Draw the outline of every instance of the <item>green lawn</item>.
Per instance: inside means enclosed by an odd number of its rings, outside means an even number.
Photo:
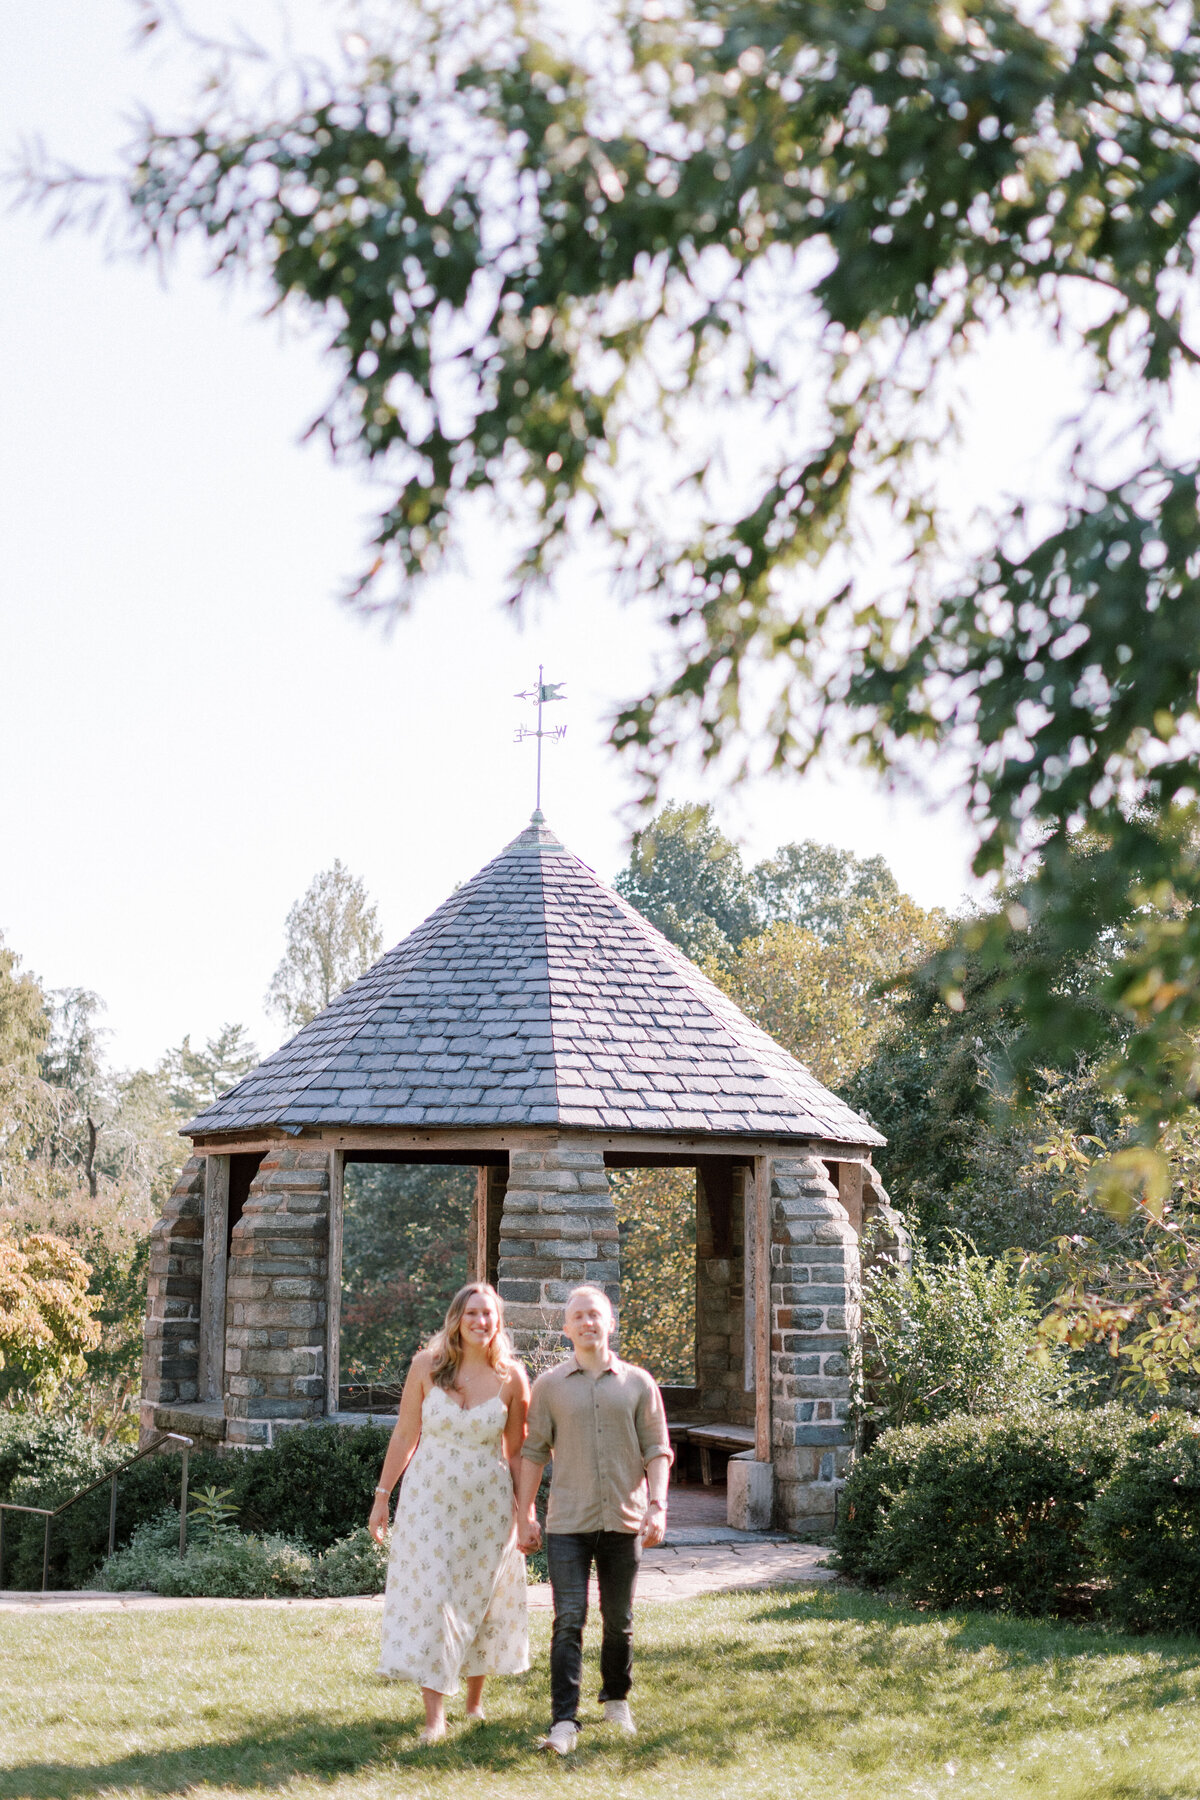
[[[1090,1629],[1000,1621],[974,1614],[929,1618],[846,1593],[789,1589],[638,1608],[637,1740],[621,1742],[601,1726],[586,1731],[571,1762],[549,1762],[530,1747],[546,1720],[548,1618],[535,1615],[536,1662],[529,1677],[493,1684],[488,1725],[429,1751],[416,1747],[420,1703],[414,1689],[384,1684],[373,1674],[379,1615],[356,1608],[269,1610],[207,1608],[191,1613],[8,1615],[0,1619],[0,1796],[246,1795],[498,1797],[570,1792],[581,1800],[678,1795],[699,1800],[892,1800],[896,1796],[1054,1796],[1056,1800],[1195,1800],[1200,1793],[1200,1641],[1119,1639]]]

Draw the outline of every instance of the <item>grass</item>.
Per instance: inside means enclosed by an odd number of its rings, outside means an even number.
[[[288,1796],[486,1799],[563,1793],[588,1800],[685,1796],[699,1800],[895,1800],[896,1796],[1068,1800],[1194,1800],[1200,1793],[1200,1640],[1119,1638],[1093,1629],[964,1614],[931,1618],[842,1591],[778,1590],[638,1608],[635,1708],[642,1729],[636,1741],[618,1740],[602,1726],[586,1730],[571,1762],[548,1762],[530,1747],[546,1720],[548,1618],[533,1615],[535,1665],[529,1676],[491,1685],[488,1725],[427,1751],[415,1746],[420,1707],[416,1690],[377,1679],[378,1611],[354,1607],[5,1616],[0,1624],[0,1799],[90,1796]]]

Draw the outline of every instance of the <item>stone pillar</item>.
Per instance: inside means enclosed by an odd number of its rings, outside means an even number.
[[[241,1217],[232,1234],[227,1290],[225,1388],[228,1443],[270,1445],[275,1425],[313,1419],[324,1412],[330,1183],[328,1152],[290,1145],[268,1152],[255,1176]]]
[[[854,1445],[850,1418],[852,1342],[861,1322],[858,1239],[822,1162],[814,1156],[774,1160],[771,1185],[772,1237],[772,1434],[778,1523],[816,1537],[833,1531],[836,1495],[845,1478]]]
[[[620,1281],[618,1224],[601,1153],[576,1140],[560,1138],[535,1149],[512,1152],[501,1217],[498,1256],[498,1286],[516,1348],[536,1372],[543,1362],[558,1360],[564,1345],[561,1332],[563,1306],[571,1287],[587,1281],[603,1288],[619,1315]]]
[[[696,1185],[696,1327],[698,1405],[702,1413],[722,1422],[754,1423],[754,1399],[745,1379],[743,1216],[746,1167],[726,1158],[698,1158]]]
[[[204,1204],[206,1157],[190,1156],[151,1235],[151,1243],[141,1389],[141,1422],[143,1439],[153,1431],[155,1406],[195,1403],[199,1392],[200,1314],[203,1279]]]

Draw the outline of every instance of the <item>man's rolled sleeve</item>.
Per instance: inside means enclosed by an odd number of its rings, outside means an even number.
[[[543,1465],[550,1460],[554,1439],[553,1421],[548,1407],[544,1390],[539,1391],[539,1382],[535,1381],[532,1388],[527,1420],[527,1434],[521,1450],[521,1458],[537,1465]]]
[[[649,1377],[635,1413],[636,1429],[644,1468],[657,1458],[666,1457],[672,1463],[674,1458],[661,1392],[657,1384]]]

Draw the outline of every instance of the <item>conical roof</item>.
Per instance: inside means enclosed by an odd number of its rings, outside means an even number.
[[[740,1012],[683,954],[571,853],[536,816],[530,826],[335,1001],[185,1128],[190,1136],[274,1126],[470,1127],[540,1125],[636,1132],[805,1137],[866,1146],[885,1140]]]

